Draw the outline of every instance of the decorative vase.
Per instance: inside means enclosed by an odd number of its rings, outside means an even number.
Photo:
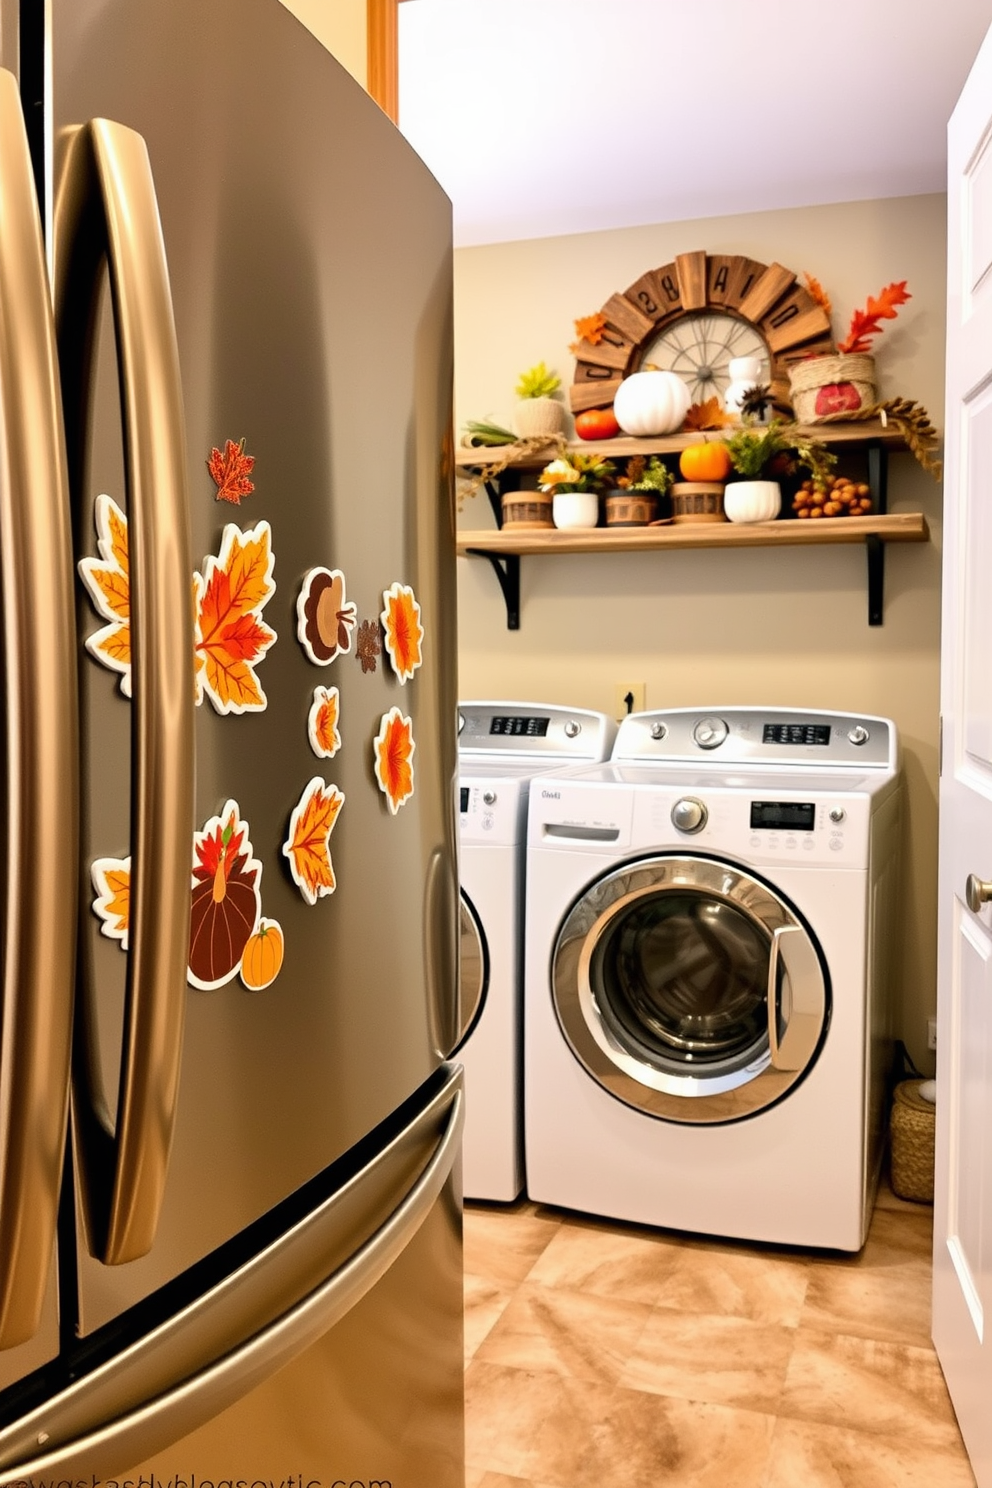
[[[502,524],[504,528],[529,529],[553,529],[554,525],[552,514],[552,497],[550,493],[526,490],[503,493],[501,504],[502,512]]]
[[[658,507],[657,497],[649,491],[621,490],[609,492],[605,499],[605,509],[606,523],[607,527],[646,526],[656,518]]]
[[[766,522],[776,519],[781,509],[781,490],[778,482],[766,480],[738,480],[727,483],[724,492],[724,510],[728,521],[742,524]]]
[[[875,363],[872,355],[860,354],[840,354],[806,358],[789,369],[791,393],[796,420],[801,424],[814,424],[831,415],[854,413],[876,402]]]
[[[599,499],[596,491],[578,491],[574,492],[561,492],[553,494],[553,521],[556,528],[565,530],[597,527],[599,517]]]
[[[676,482],[671,488],[673,519],[676,524],[694,522],[722,522],[726,520],[724,513],[724,484],[717,482]]]
[[[514,421],[516,432],[522,438],[546,437],[552,439],[564,431],[565,423],[565,409],[563,404],[550,397],[542,397],[523,399],[517,403]]]
[[[744,397],[753,387],[764,384],[767,380],[765,361],[759,357],[742,357],[729,360],[728,368],[730,383],[724,395],[724,404],[727,412],[739,416]]]

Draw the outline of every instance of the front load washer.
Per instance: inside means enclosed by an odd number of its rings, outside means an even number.
[[[459,704],[460,881],[462,1040],[455,1054],[465,1067],[466,1117],[463,1144],[463,1189],[468,1198],[511,1201],[523,1188],[522,1081],[520,1042],[524,872],[528,789],[531,776],[564,764],[607,760],[616,732],[616,722],[600,713],[533,703],[474,701]]]
[[[864,1243],[881,1158],[889,1041],[887,1012],[896,905],[901,790],[895,726],[888,719],[823,712],[734,707],[636,714],[622,721],[610,763],[532,780],[527,873],[525,996],[525,1147],[530,1198],[618,1219],[729,1237],[855,1251]]]

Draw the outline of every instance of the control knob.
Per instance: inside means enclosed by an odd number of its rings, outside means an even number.
[[[483,792],[482,798],[485,805],[492,806],[497,801],[497,793],[491,789],[488,789]]]
[[[650,727],[650,736],[652,740],[659,741],[665,738],[668,732],[667,727],[664,722],[655,720]]]
[[[705,826],[708,816],[707,808],[699,799],[690,797],[685,797],[676,802],[672,809],[671,816],[672,823],[678,830],[688,834],[698,833]]]
[[[693,730],[693,738],[699,747],[706,750],[714,749],[720,746],[728,736],[729,731],[727,723],[721,717],[709,716],[698,721]]]
[[[569,719],[564,726],[564,730],[565,736],[569,739],[575,739],[581,732],[582,725],[577,721],[573,719]]]
[[[848,738],[851,743],[856,746],[862,746],[867,742],[870,736],[869,731],[864,725],[858,724],[853,727],[848,733]]]

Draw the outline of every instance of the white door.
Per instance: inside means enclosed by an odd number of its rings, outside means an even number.
[[[992,890],[992,32],[982,48],[951,121],[949,133],[948,322],[943,600],[940,886],[937,1154],[934,1251],[934,1338],[979,1486],[992,1488],[992,966],[992,903],[981,902]]]

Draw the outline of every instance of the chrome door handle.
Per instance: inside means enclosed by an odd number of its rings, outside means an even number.
[[[974,913],[978,913],[983,905],[992,899],[992,882],[984,881],[974,874],[970,874],[966,882],[965,895],[968,908]]]
[[[767,991],[767,1024],[771,1067],[778,1070],[797,1071],[804,1069],[815,1052],[824,1028],[826,1013],[825,987],[815,949],[801,925],[781,926],[773,931],[770,949]],[[780,1040],[778,1030],[778,976],[780,961],[784,968],[791,991],[791,1005],[787,1022]]]
[[[93,309],[105,257],[112,291],[120,374],[129,525],[133,675],[131,873],[127,1001],[116,1131],[109,1132],[105,1116],[81,1108],[82,1145],[103,1149],[83,1167],[100,1177],[81,1185],[91,1247],[106,1264],[119,1264],[147,1253],[154,1240],[164,1192],[177,1105],[185,1005],[191,895],[194,703],[191,558],[183,408],[176,335],[161,224],[147,149],[139,133],[106,119],[95,119],[67,135],[55,211],[56,314],[73,500],[80,502],[89,412],[87,388],[93,361]]]
[[[4,951],[0,997],[0,1349],[24,1342],[36,1332],[52,1260],[67,1121],[75,956],[78,840],[78,736],[73,567],[67,470],[50,295],[35,190],[16,80],[9,71],[0,71],[0,549],[2,553],[2,639],[6,702],[3,714],[5,792]]]

